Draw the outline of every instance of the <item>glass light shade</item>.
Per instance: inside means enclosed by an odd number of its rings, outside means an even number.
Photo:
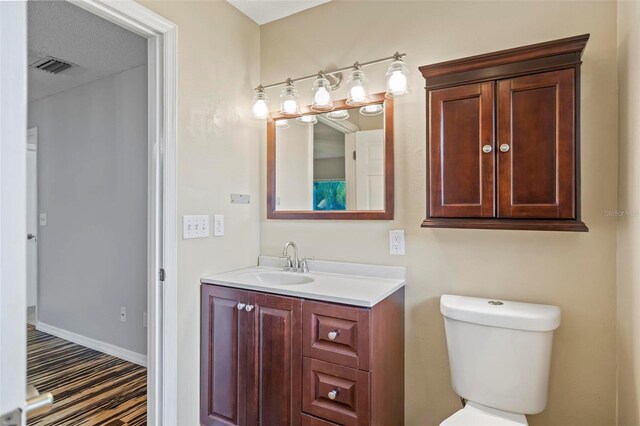
[[[301,124],[310,125],[317,123],[317,117],[314,115],[306,115],[304,116],[298,117],[296,118],[296,122]]]
[[[372,105],[367,105],[360,108],[359,112],[363,115],[368,116],[373,116],[381,114],[383,112],[384,108],[382,104],[370,104]]]
[[[261,88],[259,88],[254,96],[252,110],[253,118],[261,120],[267,118],[269,114],[269,110],[268,105],[269,105],[269,101],[267,96]]]
[[[300,113],[297,98],[298,100],[298,94],[295,88],[292,83],[287,83],[280,96],[281,100],[281,104],[280,113],[284,115],[296,115]]]
[[[320,74],[313,84],[312,93],[313,101],[311,107],[312,110],[317,111],[329,111],[335,108],[331,99],[331,88],[330,83],[324,75]]]
[[[387,89],[385,96],[389,98],[400,96],[408,93],[408,77],[409,71],[405,64],[400,58],[391,63],[386,73],[387,81]]]
[[[283,119],[279,120],[277,120],[276,119],[275,124],[277,128],[285,129],[290,127],[289,122],[289,120]]]
[[[356,106],[370,102],[370,98],[367,87],[367,79],[364,73],[360,69],[356,68],[352,72],[347,81],[348,96],[346,101],[347,105]]]
[[[337,121],[345,120],[349,118],[349,112],[346,110],[340,110],[336,111],[333,111],[326,114],[326,117],[332,120]]]

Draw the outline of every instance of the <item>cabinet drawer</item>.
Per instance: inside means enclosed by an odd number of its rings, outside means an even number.
[[[302,414],[301,416],[302,422],[302,426],[339,426],[338,424],[331,422],[312,416],[306,414]]]
[[[305,357],[303,363],[303,411],[310,414],[347,426],[368,425],[370,416],[369,399],[370,373],[359,370]]]
[[[305,302],[303,306],[303,354],[306,356],[346,366],[368,371],[370,370],[369,359],[370,311],[366,309],[315,302]]]

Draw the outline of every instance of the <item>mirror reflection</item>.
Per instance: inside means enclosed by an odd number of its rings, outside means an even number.
[[[276,210],[287,211],[309,211],[384,210],[385,189],[384,108],[383,104],[372,104],[365,106],[294,118],[276,120]]]

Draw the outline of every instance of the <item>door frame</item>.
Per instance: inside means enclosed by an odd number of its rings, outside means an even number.
[[[37,166],[38,160],[38,127],[31,127],[27,129],[27,137],[26,152],[27,156],[32,151],[35,155],[36,162],[35,177],[35,195],[36,199],[34,216],[30,219],[36,221],[36,227],[35,232],[36,236],[35,241],[36,246],[35,250],[36,256],[36,270],[31,272],[35,272],[36,289],[36,299],[35,303],[36,313],[36,324],[37,322],[37,283],[38,279],[37,256],[38,249],[37,246],[38,242],[37,238],[39,227],[39,213],[37,196],[38,192]],[[29,309],[29,270],[31,266],[29,256],[29,242],[27,242],[27,303],[24,305]],[[29,178],[29,167],[27,164],[27,185]],[[27,219],[27,232],[29,232],[29,228],[28,223],[29,219]],[[27,191],[26,197],[29,198],[29,191]],[[27,207],[27,217],[30,215]],[[32,139],[36,140],[32,143]],[[27,200],[27,206],[29,204]],[[32,323],[31,325],[36,325]]]
[[[103,0],[66,0],[73,4],[148,39],[148,250],[147,273],[148,315],[147,348],[147,419],[149,424],[177,425],[177,186],[176,182],[177,106],[177,25],[132,0],[113,1]],[[18,330],[14,325],[26,323],[26,161],[25,148],[27,129],[27,27],[26,2],[1,2],[0,16],[0,122],[0,246],[0,311],[5,315],[13,314],[12,305],[21,307],[10,322],[0,316],[0,383],[0,414],[23,405],[25,398],[24,382],[26,377],[26,334],[23,327]],[[159,277],[162,268],[164,280]]]

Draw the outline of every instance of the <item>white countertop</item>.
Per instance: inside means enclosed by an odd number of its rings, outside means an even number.
[[[406,285],[406,268],[324,261],[309,261],[309,273],[282,272],[283,259],[264,256],[260,256],[258,266],[250,267],[212,275],[201,279],[202,284],[214,284],[231,287],[330,302],[367,307],[371,307]],[[266,284],[255,278],[255,273],[278,272],[289,275],[303,276],[314,281],[302,284]]]

